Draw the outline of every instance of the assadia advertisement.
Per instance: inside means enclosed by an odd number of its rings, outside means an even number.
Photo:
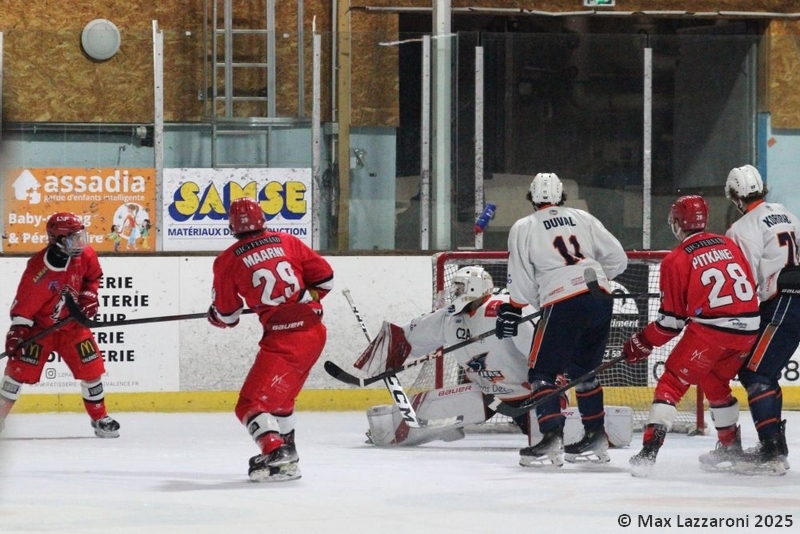
[[[5,220],[3,226],[3,252],[35,252],[47,245],[46,223],[50,216],[59,212],[72,212],[83,219],[92,248],[102,252],[151,252],[154,248],[153,235],[156,223],[155,202],[156,195],[155,170],[150,168],[26,168],[7,170],[5,178]]]
[[[233,243],[234,239],[230,233],[227,212],[232,200],[243,197],[253,198],[259,202],[270,230],[293,234],[311,247],[311,216],[312,212],[311,189],[311,170],[306,168],[209,169],[201,168],[193,169],[164,169],[164,201],[163,212],[164,230],[163,249],[169,251],[222,251]]]

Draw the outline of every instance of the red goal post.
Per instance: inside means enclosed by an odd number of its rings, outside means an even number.
[[[654,350],[648,361],[632,366],[622,363],[607,370],[599,376],[604,388],[605,404],[611,406],[630,406],[634,413],[634,430],[641,430],[646,423],[655,385],[662,371],[666,357],[678,338],[668,344]],[[483,267],[492,275],[495,287],[505,287],[508,253],[504,251],[455,251],[438,253],[432,256],[433,278],[432,298],[434,307],[441,292],[447,288],[455,272],[462,267],[476,265]],[[624,341],[655,318],[659,305],[659,298],[639,298],[635,299],[615,299],[611,330],[604,357],[607,360],[619,355]],[[658,293],[659,268],[661,261],[668,251],[628,251],[629,265],[625,272],[612,282],[615,289],[634,294],[649,293]],[[411,389],[418,391],[454,385],[464,381],[463,376],[454,360],[448,356],[434,360],[422,370]],[[678,407],[678,415],[673,431],[692,433],[705,428],[702,391],[693,386]],[[507,424],[499,415],[491,421],[502,426]]]

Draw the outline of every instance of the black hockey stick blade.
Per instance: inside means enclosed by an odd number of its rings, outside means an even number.
[[[18,346],[18,348],[23,348],[44,337],[54,332],[63,326],[75,320],[74,316],[68,316],[68,317],[59,321],[39,332],[21,342]],[[0,353],[0,359],[8,356],[8,352]]]
[[[656,298],[660,297],[660,293],[625,293],[618,289],[609,294],[599,286],[596,270],[587,267],[584,271],[584,280],[592,296],[598,299],[617,299]]]
[[[163,316],[113,321],[98,321],[88,318],[82,311],[79,306],[69,295],[65,295],[65,300],[66,306],[71,316],[82,325],[88,328],[93,328],[114,327],[153,323],[207,318],[207,312],[177,315]],[[247,309],[242,311],[242,314],[250,314],[255,312],[253,310]]]
[[[367,379],[359,378],[341,368],[336,364],[330,360],[324,361],[324,368],[327,373],[334,378],[344,383],[356,386],[363,387],[373,382],[367,382]],[[380,380],[379,378],[376,382]]]
[[[444,348],[439,352],[434,352],[406,363],[396,368],[387,370],[371,377],[365,378],[360,378],[346,371],[333,362],[329,360],[325,362],[324,366],[329,375],[345,383],[362,387],[372,384],[433,359],[438,358],[444,355],[496,334],[496,329],[492,329],[477,336],[467,339]],[[521,318],[520,323],[530,321],[541,315],[541,311],[537,311]]]
[[[507,416],[513,418],[523,415],[550,400],[573,388],[579,384],[588,380],[600,373],[624,360],[625,356],[621,354],[603,363],[594,369],[558,388],[536,400],[528,399],[517,407],[512,406],[504,402],[496,396],[486,405],[491,409],[499,413]]]

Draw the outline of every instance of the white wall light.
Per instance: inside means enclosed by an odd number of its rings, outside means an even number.
[[[99,61],[104,61],[109,59],[115,55],[119,49],[121,43],[121,39],[119,30],[114,23],[106,19],[95,19],[86,24],[82,32],[81,41],[83,50],[93,59]]]

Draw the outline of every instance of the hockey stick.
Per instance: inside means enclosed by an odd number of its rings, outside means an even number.
[[[487,403],[487,407],[501,414],[514,418],[522,415],[549,401],[567,391],[573,388],[579,384],[588,380],[600,373],[624,360],[625,356],[622,354],[603,363],[594,369],[575,379],[559,387],[536,400],[529,399],[525,401],[517,407],[510,406],[497,397]]]
[[[344,370],[330,360],[326,361],[324,365],[326,372],[333,377],[347,384],[363,387],[372,384],[406,370],[464,347],[493,335],[497,332],[495,328],[479,335],[454,344],[444,348],[440,351],[436,351],[406,363],[396,368],[388,370],[371,377],[365,378],[360,378]],[[519,323],[530,321],[541,315],[541,310],[520,318]]]
[[[59,321],[19,343],[17,347],[19,349],[23,348],[44,337],[56,331],[66,324],[77,319],[71,315]],[[0,353],[0,359],[8,356],[8,352]]]
[[[395,374],[384,378],[384,382],[401,414],[402,418],[409,427],[419,428],[423,427],[423,423],[418,418],[410,400],[405,393],[401,384]],[[345,288],[341,293],[344,295],[368,342],[370,344],[372,340],[366,325],[359,312],[351,296],[349,289]]]
[[[68,295],[65,299],[66,306],[73,318],[82,325],[88,328],[96,328],[126,326],[140,324],[164,322],[194,319],[206,318],[208,312],[177,315],[132,319],[113,321],[98,321],[88,318],[82,311],[77,303],[71,298]],[[240,313],[245,314],[255,313],[254,310],[246,309]]]
[[[660,297],[660,293],[626,293],[618,289],[609,294],[599,286],[597,274],[593,268],[586,268],[584,272],[584,280],[592,296],[598,299],[625,299],[648,298],[656,298]]]

